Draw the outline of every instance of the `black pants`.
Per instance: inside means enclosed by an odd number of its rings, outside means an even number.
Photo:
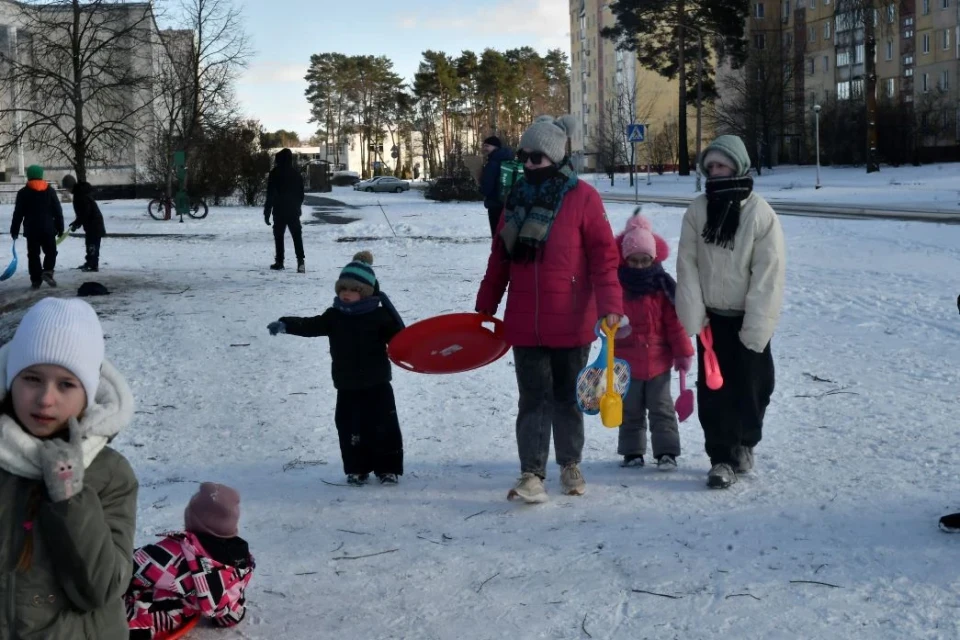
[[[390,382],[359,390],[338,390],[335,419],[345,474],[384,473],[403,474],[403,446],[393,390]]]
[[[716,392],[707,388],[704,371],[703,345],[697,337],[698,372],[697,388],[698,414],[705,437],[705,450],[713,464],[724,463],[735,464],[735,447],[742,446],[753,447],[761,441],[764,415],[775,386],[774,363],[769,343],[762,353],[751,351],[742,344],[738,336],[744,317],[730,317],[709,313],[709,320],[713,335],[714,347],[723,379],[723,386]]]
[[[86,265],[91,267],[98,268],[101,242],[101,236],[88,234],[85,237],[86,259]]]
[[[28,269],[30,277],[32,283],[36,284],[42,282],[42,271],[55,271],[57,252],[56,235],[45,236],[32,235],[26,237],[28,256]],[[43,253],[42,262],[41,261],[41,252]]]
[[[275,256],[276,262],[282,264],[284,260],[284,238],[285,232],[288,228],[293,241],[298,264],[304,261],[304,252],[302,238],[302,231],[301,224],[299,219],[287,220],[279,220],[275,218],[273,228],[275,243]]]
[[[494,237],[503,211],[504,205],[503,203],[497,203],[493,206],[486,207],[491,231],[491,236]]]

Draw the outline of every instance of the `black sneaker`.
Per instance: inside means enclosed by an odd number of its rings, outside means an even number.
[[[644,456],[642,455],[632,454],[624,456],[620,464],[621,467],[642,467],[645,465]]]
[[[362,486],[367,483],[369,476],[368,472],[363,474],[347,474],[347,484],[354,486]]]
[[[754,468],[754,458],[753,447],[738,446],[734,453],[736,461],[734,468],[735,473],[740,474],[747,474]]]
[[[42,271],[42,277],[43,281],[47,283],[51,287],[57,287],[57,283],[54,277],[54,273],[51,269],[50,271]]]
[[[960,513],[953,513],[942,517],[939,521],[939,528],[943,531],[949,533],[960,533]]]
[[[305,266],[303,262],[299,262],[298,265],[297,269],[297,273],[301,274],[305,273]]]
[[[80,267],[80,270],[84,272],[97,272],[99,271],[98,266],[90,265],[84,265]]]
[[[382,485],[398,485],[398,476],[392,473],[388,473],[380,474],[378,472],[377,476],[379,480]]]
[[[670,454],[663,454],[657,458],[657,469],[661,471],[673,471],[677,469],[677,464],[676,457]]]
[[[42,283],[43,282],[31,282],[31,288],[34,289],[38,289],[41,287]]]
[[[284,270],[284,266],[283,263],[277,262],[276,262],[270,266],[270,269],[275,271]]]

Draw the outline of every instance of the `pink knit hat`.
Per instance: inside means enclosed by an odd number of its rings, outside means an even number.
[[[646,254],[655,259],[657,258],[657,243],[652,232],[652,226],[649,220],[637,211],[627,223],[622,239],[621,247],[623,260],[626,260],[629,256],[640,253]]]
[[[240,497],[237,491],[225,485],[209,482],[203,482],[198,491],[191,499],[185,511],[185,530],[195,533],[205,533],[222,538],[231,538],[238,535],[238,523],[240,515]]]

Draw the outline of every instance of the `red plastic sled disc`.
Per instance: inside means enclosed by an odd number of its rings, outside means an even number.
[[[178,629],[166,635],[159,633],[155,636],[155,640],[177,640],[185,637],[200,621],[200,617],[196,616],[188,621],[187,623]]]
[[[510,349],[504,338],[504,326],[500,319],[476,313],[457,313],[438,316],[426,319],[409,326],[395,336],[388,345],[388,355],[393,362],[402,368],[413,372],[431,374],[447,374],[467,371],[488,365],[501,357]]]

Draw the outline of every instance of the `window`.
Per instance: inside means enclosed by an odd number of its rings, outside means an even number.
[[[922,40],[922,54],[930,54],[930,38],[929,34],[924,34]]]
[[[913,38],[914,33],[912,29],[908,29],[904,31],[903,38],[905,39],[912,40]]]
[[[817,0],[810,0],[810,5],[811,9],[815,9]]]
[[[823,40],[829,40],[831,35],[831,23],[825,20],[823,28]]]
[[[785,0],[782,10],[783,21],[785,22],[789,19],[790,11],[790,0]]]
[[[850,55],[849,51],[845,50],[837,51],[836,66],[837,68],[846,66],[850,64]]]
[[[887,22],[892,24],[894,22],[896,13],[896,4],[891,4],[887,6]]]
[[[944,9],[950,8],[949,7],[949,0],[942,0],[941,4],[941,8]]]
[[[850,82],[840,82],[836,84],[837,94],[837,99],[845,100],[850,98]]]
[[[922,14],[925,15],[929,14],[930,10],[930,0],[922,0]]]
[[[907,77],[912,77],[914,74],[914,69],[912,68],[906,68],[904,72],[904,76]]]
[[[887,40],[885,48],[885,60],[892,60],[893,54],[893,41]]]
[[[941,72],[940,77],[939,88],[945,91],[949,89],[949,71],[945,70]]]
[[[810,28],[809,30],[808,28],[808,42],[813,43],[817,42],[816,41],[816,31],[814,28]]]
[[[911,17],[909,17],[904,19],[904,25],[905,27],[914,25],[914,19]]]
[[[786,34],[785,41],[785,45],[788,49],[793,47],[793,35],[790,31]]]
[[[860,44],[855,47],[854,53],[854,57],[853,64],[862,64],[864,61],[864,44]]]
[[[893,98],[895,95],[895,78],[889,78],[884,81],[885,89],[885,94],[887,98]]]
[[[913,65],[914,61],[913,55],[907,55],[903,57],[903,64],[904,66],[908,66]]]
[[[923,73],[922,78],[922,91],[925,93],[929,92],[929,77],[927,73]]]
[[[825,73],[829,71],[829,56],[825,55],[823,57],[823,70]]]
[[[941,42],[942,44],[942,49],[949,50],[950,46],[950,29],[944,29],[942,32]]]
[[[765,50],[765,34],[754,34],[754,45],[757,50]]]
[[[807,70],[809,75],[813,75],[815,72],[815,58],[809,58],[807,61]]]
[[[764,4],[762,3],[755,3],[755,18],[761,19],[765,17]],[[924,0],[928,2],[930,0]]]

